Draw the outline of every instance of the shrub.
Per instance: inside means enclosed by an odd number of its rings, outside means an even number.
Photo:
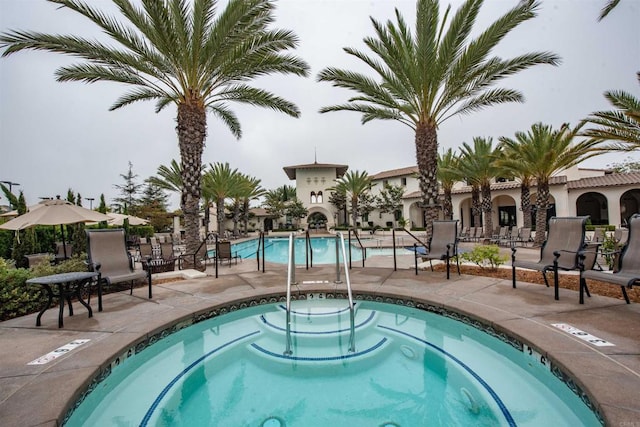
[[[10,319],[38,311],[44,306],[47,300],[47,295],[42,286],[38,285],[27,285],[26,282],[29,278],[74,271],[86,271],[87,267],[82,256],[76,256],[57,265],[53,266],[47,263],[41,263],[35,266],[31,269],[21,268],[15,268],[14,264],[0,257],[0,319],[1,321]]]
[[[508,256],[500,256],[499,251],[499,247],[495,245],[477,245],[472,251],[459,254],[459,258],[465,261],[472,262],[477,265],[482,269],[489,268],[493,271],[508,260]]]

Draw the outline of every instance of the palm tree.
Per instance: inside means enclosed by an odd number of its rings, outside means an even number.
[[[351,205],[351,210],[352,224],[355,228],[357,221],[359,197],[371,190],[372,184],[372,179],[366,171],[361,172],[357,171],[349,171],[336,181],[336,185],[328,189],[329,191],[333,191],[345,194]]]
[[[518,151],[522,146],[518,144],[512,145],[501,144],[502,149],[501,154],[497,161],[497,165],[501,170],[500,176],[507,176],[520,180],[520,198],[521,210],[523,214],[523,228],[532,228],[531,214],[533,210],[531,203],[531,195],[530,190],[533,180],[532,174],[526,163],[522,161],[523,155]]]
[[[523,95],[517,90],[492,87],[501,79],[538,64],[558,64],[559,58],[554,54],[545,52],[524,54],[510,59],[490,56],[495,46],[518,25],[536,16],[537,2],[533,0],[522,1],[473,39],[470,34],[484,0],[466,0],[448,23],[450,7],[441,16],[438,0],[418,0],[415,33],[411,33],[400,13],[396,9],[396,24],[389,20],[385,25],[371,18],[377,37],[366,37],[364,42],[377,58],[352,48],[344,48],[345,52],[359,59],[376,72],[381,82],[361,73],[334,68],[326,68],[319,73],[317,80],[331,82],[335,86],[349,89],[358,93],[345,104],[324,107],[319,112],[352,111],[362,113],[362,124],[375,119],[397,121],[411,128],[415,133],[415,144],[423,206],[429,235],[431,222],[438,217],[437,148],[437,129],[445,120],[456,115],[471,113],[496,104],[524,101]]]
[[[483,217],[484,238],[490,236],[493,229],[492,215],[491,184],[491,180],[497,176],[500,170],[496,164],[501,149],[492,147],[492,138],[475,137],[473,140],[473,147],[464,142],[461,149],[461,158],[458,165],[459,168],[470,182],[474,183],[479,187],[482,198],[480,207]]]
[[[625,91],[607,91],[604,95],[616,110],[610,111],[601,111],[593,113],[584,121],[601,127],[594,129],[588,129],[582,132],[581,135],[612,142],[613,143],[607,147],[613,150],[631,151],[640,149],[640,99]],[[640,83],[640,71],[637,75]]]
[[[157,176],[152,176],[148,178],[148,182],[164,190],[180,193],[182,192],[182,170],[180,164],[175,159],[171,159],[170,166],[160,165],[157,171]]]
[[[452,189],[454,184],[462,179],[462,177],[459,172],[459,156],[454,153],[453,149],[449,148],[442,155],[438,154],[438,178],[444,194],[442,205],[444,218],[449,220],[453,219]]]
[[[229,107],[232,101],[270,108],[298,118],[300,112],[294,104],[265,90],[250,86],[248,82],[254,78],[274,73],[308,75],[308,65],[297,57],[282,52],[297,46],[297,37],[290,31],[267,28],[274,20],[274,7],[269,0],[230,0],[225,9],[218,13],[216,0],[174,0],[135,2],[131,0],[113,0],[122,16],[120,20],[78,0],[49,0],[90,19],[111,39],[109,44],[75,35],[52,35],[27,31],[10,31],[0,35],[0,47],[6,47],[3,57],[23,50],[42,50],[70,55],[85,61],[59,68],[56,72],[58,81],[78,81],[88,83],[103,81],[115,82],[131,87],[110,108],[114,110],[138,101],[156,100],[156,113],[173,103],[177,108],[177,130],[182,169],[182,188],[181,207],[184,215],[187,252],[195,252],[199,243],[199,203],[201,195],[201,178],[202,156],[207,129],[206,113],[211,112],[221,120],[238,139],[242,136],[239,120]]]
[[[620,0],[608,0],[607,4],[605,6],[601,11],[601,13],[598,19],[600,21],[606,17],[614,8],[618,6]]]
[[[241,220],[243,221],[245,233],[248,231],[249,209],[251,200],[255,200],[265,195],[266,191],[260,186],[261,180],[247,175],[241,175],[241,184],[238,190],[238,196],[242,204],[241,215]]]
[[[501,164],[506,167],[525,168],[529,170],[531,176],[535,178],[537,188],[536,207],[536,230],[534,244],[541,245],[545,239],[546,225],[550,194],[549,182],[552,176],[560,172],[576,165],[587,159],[600,154],[604,151],[598,147],[599,142],[594,139],[590,139],[574,142],[575,137],[579,135],[581,124],[572,129],[565,123],[559,130],[555,130],[550,126],[539,123],[535,123],[528,132],[516,132],[515,139],[500,137],[501,145],[505,152],[517,152],[520,158],[503,158]]]
[[[203,187],[202,191],[204,198],[216,204],[217,226],[217,230],[220,235],[223,231],[225,216],[225,207],[224,203],[226,198],[235,196],[235,189],[240,184],[241,174],[235,169],[231,169],[228,163],[220,163],[210,164],[210,169],[205,172],[203,176]],[[207,212],[209,204],[206,204],[205,217],[205,221],[208,226]]]

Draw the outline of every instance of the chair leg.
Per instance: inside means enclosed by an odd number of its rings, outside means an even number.
[[[149,271],[147,272],[148,286],[148,291],[149,299],[153,298],[152,297],[152,279],[151,272]]]
[[[626,290],[625,286],[621,286],[621,289],[625,300],[627,304],[630,304],[630,301],[627,293]]]

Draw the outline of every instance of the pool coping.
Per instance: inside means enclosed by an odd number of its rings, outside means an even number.
[[[622,425],[636,421],[640,415],[640,405],[630,397],[640,391],[640,377],[632,360],[639,360],[638,342],[623,334],[618,336],[611,328],[601,327],[594,329],[599,337],[621,345],[612,353],[593,348],[577,338],[549,326],[548,318],[570,322],[579,328],[591,322],[581,323],[575,319],[589,318],[589,310],[600,311],[614,323],[622,316],[631,324],[640,319],[638,305],[626,305],[622,301],[595,296],[583,306],[578,306],[576,292],[564,291],[560,302],[553,303],[552,292],[540,285],[520,284],[517,290],[512,290],[509,281],[469,276],[452,277],[450,281],[444,280],[442,273],[422,273],[416,277],[410,270],[395,271],[388,269],[353,269],[354,298],[409,306],[447,316],[473,325],[521,350],[525,344],[551,363],[551,370],[599,414],[606,425]],[[132,298],[125,292],[105,296],[105,312],[95,314],[93,319],[102,318],[106,322],[89,322],[80,308],[75,317],[65,317],[65,329],[55,331],[55,313],[46,312],[43,318],[43,328],[34,328],[33,315],[0,323],[0,344],[6,344],[9,338],[20,344],[20,334],[58,332],[60,342],[90,334],[96,335],[94,341],[38,370],[32,370],[23,365],[18,370],[31,380],[0,401],[0,422],[20,419],[23,425],[61,425],[85,394],[96,386],[123,359],[142,350],[160,338],[199,321],[250,306],[283,301],[285,289],[280,284],[287,273],[272,267],[267,274],[248,270],[240,272],[228,271],[218,279],[211,277],[154,285],[154,300],[148,301],[140,297],[142,290],[137,290]],[[74,386],[58,392],[54,406],[40,418],[27,408],[37,408],[47,396],[40,389],[54,383],[52,377],[62,373]],[[346,297],[345,287],[331,282],[311,281],[298,287],[294,295],[299,298],[312,292],[321,292],[338,297]],[[631,378],[620,387],[625,392],[613,400],[611,393],[620,392],[615,381],[607,383],[596,373],[597,368],[617,379],[626,374]],[[154,319],[145,326],[114,322],[113,313],[123,314],[131,320]],[[310,274],[314,277],[327,276],[333,269],[320,267]],[[163,315],[149,318],[144,310],[156,311],[160,306]],[[10,376],[0,366],[1,380],[11,383]],[[620,355],[633,358],[628,366],[616,359]],[[1,345],[0,356],[8,351]],[[528,308],[531,313],[515,313]],[[141,314],[139,305],[145,305]]]

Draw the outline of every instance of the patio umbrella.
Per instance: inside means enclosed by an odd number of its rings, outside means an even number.
[[[107,213],[106,215],[110,219],[107,221],[108,225],[113,225],[120,226],[124,225],[125,218],[127,219],[130,225],[144,225],[148,224],[148,220],[131,215],[128,215],[116,213]]]
[[[108,221],[110,219],[104,214],[75,205],[67,201],[59,199],[47,200],[40,204],[41,206],[0,225],[0,229],[4,229],[17,231],[39,225],[60,225],[62,230],[62,237],[65,255],[66,257],[66,245],[64,239],[64,231],[61,226],[68,224]]]

